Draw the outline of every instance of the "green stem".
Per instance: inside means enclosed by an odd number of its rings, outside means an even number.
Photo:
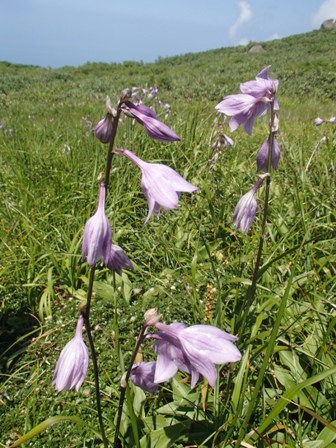
[[[254,267],[251,285],[249,287],[247,293],[246,301],[244,304],[244,312],[241,322],[240,320],[238,330],[240,334],[243,334],[244,329],[248,315],[250,311],[250,308],[254,300],[257,286],[257,281],[259,277],[259,271],[261,264],[262,253],[265,237],[267,220],[269,203],[270,189],[270,185],[271,179],[269,174],[266,179],[264,206],[261,228],[257,255]],[[275,119],[274,102],[270,102],[271,112],[269,138],[268,167],[268,172],[272,171],[271,170],[272,155],[274,144],[274,140],[277,129],[274,129]]]
[[[258,398],[262,394],[261,390],[269,363],[270,360],[274,352],[279,330],[286,308],[287,301],[291,288],[294,276],[294,269],[293,269],[283,296],[281,300],[277,315],[271,331],[259,372],[256,382],[253,387],[247,410],[239,431],[238,439],[235,446],[240,447],[245,435],[246,429],[249,424],[250,419],[255,409]]]
[[[125,376],[122,381],[120,388],[120,395],[118,407],[117,423],[116,424],[114,440],[113,447],[118,448],[120,445],[119,435],[121,419],[122,415],[123,405],[125,398],[127,387],[128,382],[130,377],[133,365],[138,352],[143,341],[146,333],[147,326],[143,324],[143,326],[138,337],[136,345],[134,349],[128,369]]]
[[[111,135],[110,139],[106,165],[105,178],[104,182],[106,189],[106,195],[108,188],[109,182],[113,156],[114,155],[113,151],[116,134],[121,113],[121,108],[119,102],[116,115],[113,119],[113,123]]]
[[[91,300],[92,296],[95,271],[95,265],[91,268],[90,273],[89,282],[87,296],[87,301],[85,311],[83,314],[84,317],[86,330],[90,348],[92,358],[94,375],[96,398],[97,410],[99,423],[102,437],[105,448],[108,448],[108,441],[106,437],[102,415],[102,411],[100,398],[99,375],[97,357],[95,349],[91,330],[90,317]]]
[[[121,354],[120,341],[119,335],[118,318],[118,293],[116,283],[116,275],[114,271],[112,271],[113,282],[114,296],[114,313],[113,322],[115,341],[115,349],[118,355],[119,363],[122,372],[123,374],[125,369],[124,365],[124,361],[123,358]]]

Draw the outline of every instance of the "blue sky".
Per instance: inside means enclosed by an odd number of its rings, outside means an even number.
[[[336,18],[336,0],[160,0],[61,0],[0,0],[0,59],[15,63],[30,64],[48,67],[60,67],[66,65],[79,65],[89,62],[121,62],[127,60],[154,62],[159,56],[163,57],[247,43],[251,41],[263,41],[306,32],[319,28],[322,21],[328,18]]]

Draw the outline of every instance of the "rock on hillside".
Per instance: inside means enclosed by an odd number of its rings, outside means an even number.
[[[332,29],[336,28],[336,20],[334,19],[326,19],[321,25],[320,29]]]

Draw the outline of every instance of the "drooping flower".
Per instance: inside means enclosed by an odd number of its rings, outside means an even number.
[[[94,266],[98,261],[103,260],[106,265],[110,256],[112,241],[112,234],[110,224],[105,212],[105,186],[102,181],[99,188],[98,203],[98,207],[95,213],[86,223],[84,229],[84,233],[82,245],[82,257],[83,259],[87,258],[87,261],[90,267]]]
[[[156,364],[155,360],[151,362],[141,362],[133,365],[131,372],[130,378],[133,383],[134,384],[142,389],[151,393],[155,393],[159,385],[154,382],[154,377]]]
[[[133,265],[122,248],[115,244],[112,244],[112,232],[110,223],[105,213],[105,201],[106,189],[104,183],[100,182],[98,201],[98,206],[95,214],[85,223],[82,247],[82,257],[83,259],[87,258],[87,261],[90,267],[93,267],[98,261],[102,261],[110,270],[117,272],[120,276],[122,273],[122,269],[133,269]]]
[[[232,138],[223,133],[217,134],[219,133],[215,133],[213,136],[213,142],[211,147],[214,149],[220,150],[222,148],[226,149],[230,147],[231,145],[232,147],[234,146],[234,142]]]
[[[104,118],[100,120],[96,126],[95,125],[94,131],[98,139],[104,144],[109,143],[111,137],[113,125],[113,117],[116,113],[112,106],[112,105],[111,101],[109,97],[107,97],[106,102],[106,108],[107,112]]]
[[[178,141],[181,139],[170,128],[159,120],[154,112],[150,107],[143,105],[136,105],[129,101],[127,101],[122,105],[122,109],[125,114],[133,118],[143,126],[148,136],[159,141],[168,142]]]
[[[265,140],[260,149],[257,155],[257,171],[262,171],[267,172],[268,170],[269,143],[269,138]],[[277,170],[278,168],[278,164],[280,157],[280,147],[276,139],[274,137],[273,145],[271,163],[272,169]]]
[[[144,161],[138,157],[132,152],[126,149],[116,149],[114,152],[125,156],[140,168],[142,174],[141,187],[148,202],[149,210],[145,223],[147,223],[153,212],[157,214],[161,208],[168,210],[177,208],[180,195],[181,192],[193,192],[199,189],[198,188],[185,180],[181,175],[171,168],[165,165],[156,163],[149,163]]]
[[[94,131],[97,137],[101,142],[105,144],[109,142],[110,141],[113,125],[113,117],[111,114],[107,113],[104,118],[100,120],[96,126],[95,125]]]
[[[241,84],[240,89],[242,93],[233,95],[228,95],[216,106],[216,110],[226,115],[231,116],[230,125],[231,132],[237,129],[239,125],[243,125],[246,132],[251,135],[255,118],[259,117],[265,114],[266,110],[270,107],[270,103],[273,102],[275,111],[279,108],[275,95],[278,87],[278,81],[269,78],[268,74],[270,66],[266,67],[257,75],[256,80],[249,81]]]
[[[248,94],[260,98],[264,97],[270,101],[274,101],[274,109],[277,110],[279,109],[279,105],[275,96],[278,88],[279,81],[274,79],[269,78],[269,71],[271,66],[269,65],[259,72],[255,80],[248,81],[240,84],[240,89],[243,94]]]
[[[78,319],[76,331],[74,338],[67,343],[63,349],[57,362],[53,377],[52,383],[58,392],[64,389],[69,391],[74,387],[78,391],[84,381],[88,369],[89,357],[88,350],[83,340],[82,335],[84,320],[83,316],[80,314]]]
[[[235,208],[233,216],[233,220],[235,227],[245,234],[251,228],[257,209],[257,202],[255,198],[255,194],[258,189],[261,185],[265,177],[268,176],[268,173],[259,178],[256,183],[250,191],[242,196],[238,202]]]
[[[122,273],[122,269],[132,269],[134,268],[132,263],[124,251],[121,247],[115,244],[112,244],[108,258],[105,261],[106,266],[111,270],[117,272],[121,277]]]
[[[195,387],[200,375],[206,378],[211,386],[214,387],[217,375],[215,364],[222,364],[230,362],[238,362],[241,358],[241,353],[232,342],[237,340],[236,337],[217,328],[209,325],[196,325],[188,327],[182,323],[175,323],[168,325],[159,322],[155,325],[159,332],[148,335],[148,338],[155,338],[154,350],[157,352],[157,358],[154,379],[154,383],[161,383],[168,380],[174,376],[178,369],[186,372],[191,375],[191,388]]]

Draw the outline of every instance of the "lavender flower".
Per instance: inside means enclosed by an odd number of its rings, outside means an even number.
[[[279,107],[275,95],[278,85],[278,81],[269,78],[268,73],[270,66],[265,68],[257,75],[256,80],[245,82],[240,85],[240,89],[242,93],[234,95],[228,95],[215,107],[218,111],[232,117],[230,121],[230,128],[232,132],[237,129],[239,125],[243,125],[246,132],[251,135],[255,118],[264,115],[271,102],[274,101],[274,107],[277,111]]]
[[[334,124],[336,121],[336,117],[335,116],[331,116],[329,120],[328,121],[329,123]]]
[[[257,171],[263,171],[267,172],[268,170],[269,143],[269,139],[265,140],[260,149],[257,155]],[[278,164],[280,157],[280,147],[276,139],[274,137],[273,145],[271,163],[272,169],[277,170],[278,168]]]
[[[222,364],[230,362],[235,362],[241,360],[241,354],[232,341],[237,341],[236,337],[215,327],[207,325],[196,325],[188,327],[182,323],[175,323],[168,325],[157,322],[156,327],[160,331],[147,336],[155,339],[154,348],[157,354],[157,359],[154,378],[154,383],[160,383],[168,380],[174,376],[178,369],[191,374],[191,388],[195,387],[200,375],[204,376],[212,387],[214,387],[217,375],[215,364]]]
[[[317,126],[319,126],[324,123],[325,120],[319,117],[317,117],[314,121],[314,125]]]
[[[230,137],[223,133],[220,133],[218,136],[217,130],[213,135],[213,142],[211,147],[214,149],[221,150],[221,148],[227,149],[228,148],[231,146],[233,147],[234,146],[234,142]]]
[[[82,258],[87,260],[90,267],[93,267],[98,261],[102,260],[107,267],[121,275],[123,268],[129,269],[133,269],[133,265],[121,247],[112,243],[112,233],[110,223],[105,213],[105,186],[102,181],[99,188],[98,207],[96,212],[86,223],[84,229],[84,233],[82,245]]]
[[[106,102],[106,108],[107,112],[104,118],[98,122],[99,123],[95,126],[94,131],[98,139],[104,144],[109,143],[111,136],[113,125],[113,117],[116,113],[117,112],[113,109],[111,101],[109,97],[107,97]]]
[[[233,220],[235,227],[240,230],[246,234],[251,227],[257,210],[257,202],[254,196],[256,192],[261,185],[264,179],[269,174],[265,174],[259,179],[250,191],[241,197],[236,206],[234,211]]]
[[[111,135],[113,126],[113,117],[111,114],[107,113],[103,119],[99,121],[97,125],[95,126],[94,131],[97,137],[101,142],[105,144],[109,142],[110,140]]]
[[[157,96],[158,92],[158,88],[153,86],[152,85],[149,89],[149,92],[147,96],[148,100],[152,100],[153,98]]]
[[[168,142],[179,141],[180,139],[170,128],[159,120],[153,110],[147,106],[141,105],[136,105],[127,100],[123,106],[123,110],[125,114],[131,117],[136,119],[144,128],[149,137],[164,142]]]
[[[106,266],[113,271],[117,272],[121,277],[122,273],[122,269],[124,268],[129,269],[133,269],[133,265],[128,257],[121,247],[117,245],[113,244],[112,243],[110,252],[107,259],[105,261]]]
[[[84,233],[82,245],[82,257],[83,259],[87,258],[88,263],[91,268],[100,260],[103,260],[106,265],[110,257],[112,241],[112,234],[110,224],[105,212],[105,186],[103,182],[101,182],[99,187],[98,206],[96,213],[86,222],[84,229]]]
[[[154,377],[156,365],[156,362],[141,362],[133,365],[130,377],[131,381],[137,386],[142,388],[142,389],[151,393],[156,393],[158,386],[154,381]]]
[[[188,182],[173,169],[163,164],[145,162],[130,151],[126,149],[116,149],[114,152],[125,156],[140,168],[142,174],[141,187],[148,202],[149,210],[145,223],[147,223],[153,212],[157,214],[161,208],[168,210],[177,208],[180,195],[180,192],[193,192],[199,189]]]
[[[74,386],[78,392],[84,380],[88,369],[89,357],[88,350],[83,340],[82,335],[84,320],[83,316],[79,315],[76,331],[74,338],[66,344],[61,353],[56,365],[52,382],[58,392],[64,389],[70,391]]]

